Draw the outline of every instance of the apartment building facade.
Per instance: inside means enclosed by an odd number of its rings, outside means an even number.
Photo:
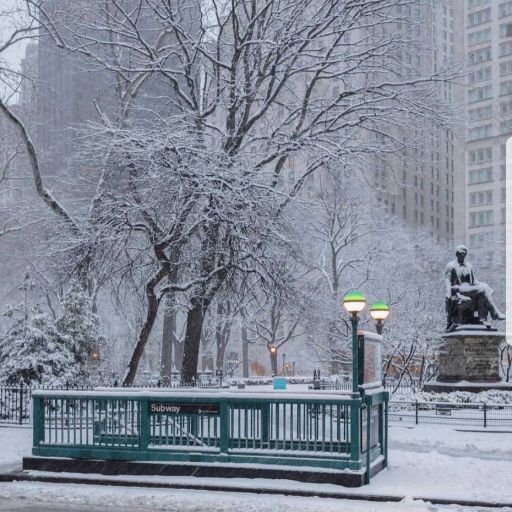
[[[424,230],[440,242],[451,243],[460,228],[459,212],[453,207],[459,200],[462,165],[464,154],[464,129],[447,129],[423,120],[411,120],[412,125],[396,128],[396,137],[402,140],[405,149],[398,154],[389,158],[382,169],[376,169],[374,185],[377,192],[377,198],[387,211],[395,215],[406,224]],[[398,52],[397,59],[405,69],[412,68],[424,76],[457,66],[463,59],[463,42],[461,21],[463,8],[459,0],[436,0],[397,7],[397,30],[401,29],[400,16],[413,20],[414,37],[422,45]],[[463,88],[455,83],[446,82],[438,84],[436,95],[448,108],[453,107],[454,111],[463,104]]]
[[[506,140],[512,133],[512,0],[501,1],[491,0],[466,0],[464,17],[465,29],[465,48],[467,68],[466,106],[467,114],[467,125],[465,155],[465,226],[463,238],[473,252],[479,254],[482,265],[491,265],[504,260],[506,188],[505,147]]]

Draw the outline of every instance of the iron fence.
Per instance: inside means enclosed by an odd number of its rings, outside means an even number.
[[[341,391],[351,391],[352,387],[352,383],[351,380],[340,380],[322,379],[312,380],[312,383],[309,389],[316,389],[330,391],[340,390]],[[387,381],[383,383],[383,388],[393,394],[398,394],[403,396],[412,395],[421,390],[421,385],[417,382],[402,382],[398,384],[392,381]]]
[[[512,428],[512,405],[479,403],[458,403],[411,401],[389,401],[389,420],[393,422],[399,422],[416,425],[425,424],[441,424],[459,426],[470,426],[487,428],[491,427],[502,428]]]
[[[512,405],[498,404],[474,403],[427,402],[410,400],[390,400],[389,405],[389,421],[412,425],[429,424],[441,424],[459,426],[463,426],[508,428],[512,429]],[[73,386],[69,385],[60,387],[35,387],[31,388],[23,386],[0,387],[0,424],[32,424],[32,393],[35,389],[60,390],[92,390],[92,386]],[[326,391],[351,391],[351,382],[333,382],[326,380],[321,380],[318,389]],[[198,383],[193,387],[203,389],[219,388],[219,382],[204,383]],[[133,387],[149,389],[165,387],[157,384],[138,385]],[[185,388],[175,381],[169,386],[164,389]],[[105,389],[111,389],[117,386],[106,386]]]
[[[93,389],[98,386],[88,385],[81,385],[68,384],[61,386],[34,386],[30,387],[22,385],[18,386],[0,386],[0,424],[28,424],[32,422],[32,392],[36,390],[61,391],[68,390],[85,391]],[[222,386],[222,381],[216,379],[198,381],[189,386],[180,384],[179,381],[173,381],[165,385],[161,381],[138,383],[133,384],[130,388],[155,389],[153,388],[170,389],[185,388],[216,389]],[[101,387],[106,389],[119,388],[118,382],[114,381],[112,384],[106,384],[102,383]]]

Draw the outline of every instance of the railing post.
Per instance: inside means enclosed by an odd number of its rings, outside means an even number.
[[[386,400],[384,405],[384,441],[384,460],[385,458],[384,465],[386,467],[388,467],[388,430],[389,426],[388,422],[389,420],[388,416],[389,412],[388,413],[389,404],[388,400]]]
[[[415,424],[418,425],[419,423],[419,413],[418,400],[416,400],[415,403]]]
[[[36,448],[44,441],[44,414],[43,397],[39,395],[33,397],[33,447]]]
[[[487,426],[487,403],[484,402],[483,406],[484,424],[484,428],[488,427]]]
[[[367,419],[366,429],[366,484],[370,483],[371,456],[371,420],[372,400],[372,396],[367,396],[365,400],[366,402],[366,421]]]
[[[269,432],[270,406],[270,402],[264,402],[261,407],[261,432],[262,448],[269,448]]]
[[[150,429],[149,406],[149,402],[147,398],[142,398],[139,402],[139,437],[140,435],[139,443],[139,447],[141,451],[147,452],[150,441]]]
[[[23,402],[24,398],[23,393],[23,382],[20,382],[20,390],[19,397],[20,401],[19,414],[19,424],[21,425],[23,422]]]
[[[361,398],[357,399],[353,399],[355,403],[350,404],[351,416],[350,420],[351,422],[350,459],[353,464],[353,469],[360,469],[361,465],[361,425],[360,421],[361,409]]]
[[[227,454],[229,447],[229,408],[227,400],[222,400],[220,404],[220,450],[221,454]]]

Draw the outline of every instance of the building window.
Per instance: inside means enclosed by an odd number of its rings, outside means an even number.
[[[492,105],[486,105],[488,106],[481,107],[474,109],[468,111],[470,121],[476,121],[493,118],[493,109]]]
[[[510,0],[508,1],[500,4],[499,7],[499,18],[512,15],[512,1]]]
[[[493,173],[492,168],[483,168],[481,169],[477,169],[469,171],[468,180],[468,184],[471,185],[483,183],[488,183],[493,181]]]
[[[494,214],[493,210],[485,210],[483,211],[470,213],[470,227],[477,227],[481,226],[492,225],[494,221]]]
[[[487,5],[490,3],[490,0],[468,0],[467,4],[468,8],[468,9],[472,9],[476,7]]]
[[[512,100],[509,100],[505,102],[501,102],[499,107],[500,109],[500,114],[507,117],[512,115]]]
[[[492,71],[490,66],[484,66],[486,67],[479,68],[469,73],[468,78],[468,82],[471,84],[491,80],[492,78]]]
[[[488,231],[486,232],[482,232],[469,235],[469,242],[470,248],[475,249],[485,247],[493,241],[494,235],[492,231]]]
[[[492,161],[492,147],[488,147],[482,148],[476,150],[472,150],[468,152],[468,159],[470,164],[476,164],[484,162],[488,162]]]
[[[493,203],[493,190],[487,190],[483,191],[474,192],[469,194],[470,202],[470,206],[473,207],[481,206],[485,205],[489,205]]]
[[[476,87],[469,90],[468,95],[468,102],[472,103],[485,100],[492,98],[492,86],[490,85],[480,87]]]
[[[475,32],[469,33],[468,38],[468,45],[471,46],[491,41],[491,28],[484,28],[486,29],[479,30]]]
[[[499,44],[499,57],[502,57],[507,56],[512,54],[512,43],[511,41],[507,41]],[[472,52],[475,53],[477,52]],[[470,55],[471,57],[471,52]]]
[[[510,122],[504,122],[506,121],[502,122],[501,121],[499,131],[500,135],[509,135],[512,131],[512,123]]]
[[[485,125],[469,129],[468,134],[468,140],[471,141],[478,140],[491,137],[492,135],[492,126],[491,124]]]
[[[499,94],[501,96],[506,96],[511,94],[512,90],[512,80],[508,80],[500,83]]]
[[[487,22],[491,20],[491,9],[487,8],[468,15],[468,27],[475,26]]]
[[[499,66],[500,74],[501,77],[508,76],[512,74],[512,60],[508,60],[510,61],[501,62]]]
[[[492,59],[491,46],[483,48],[470,52],[469,53],[469,64],[474,65],[489,61]],[[512,52],[506,53],[501,53],[501,45],[506,45],[509,43],[501,43],[500,46],[500,56],[507,55]]]

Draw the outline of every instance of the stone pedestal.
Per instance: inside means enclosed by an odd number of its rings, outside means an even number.
[[[458,329],[442,336],[443,342],[439,360],[439,374],[436,382],[429,383],[424,386],[424,391],[444,391],[467,390],[478,392],[487,389],[496,389],[505,388],[510,389],[510,385],[505,385],[501,382],[499,360],[499,347],[505,340],[505,333],[494,330],[471,326],[460,326]]]

